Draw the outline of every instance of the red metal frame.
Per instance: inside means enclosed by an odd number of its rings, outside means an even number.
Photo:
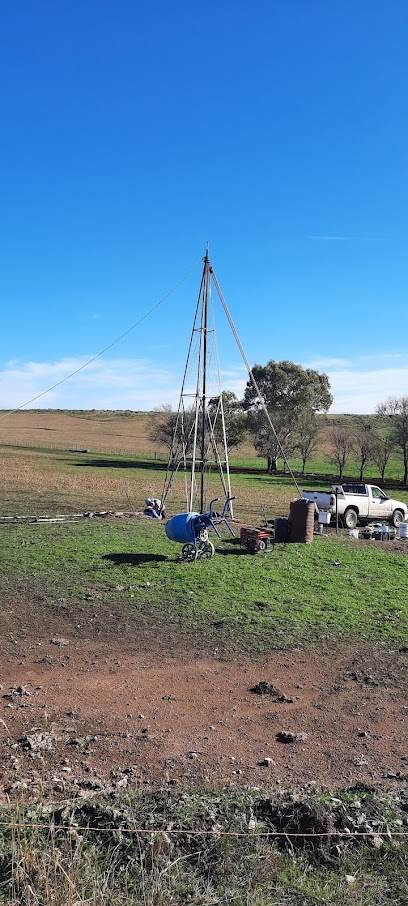
[[[273,531],[249,526],[241,526],[240,533],[240,541],[241,547],[244,547],[254,553],[270,549],[273,544]]]

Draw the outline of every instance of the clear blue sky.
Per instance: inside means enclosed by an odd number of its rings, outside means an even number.
[[[0,185],[0,289],[2,320],[0,347],[0,408],[20,405],[102,349],[137,320],[201,260],[208,240],[211,259],[250,362],[290,359],[328,372],[335,399],[332,411],[372,411],[385,396],[408,394],[408,56],[408,8],[405,0],[252,0],[208,0],[203,4],[184,0],[145,2],[134,0],[2,0],[0,36],[1,100]],[[200,266],[163,306],[95,364],[33,406],[147,409],[177,400],[200,277]],[[217,317],[221,361],[227,389],[243,390],[246,374],[220,313]]]

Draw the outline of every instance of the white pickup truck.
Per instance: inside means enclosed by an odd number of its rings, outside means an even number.
[[[378,487],[357,481],[344,483],[340,485],[334,485],[330,492],[314,491],[302,491],[302,496],[306,499],[314,501],[320,511],[329,511],[333,516],[336,512],[336,491],[337,493],[337,509],[344,525],[349,529],[355,528],[359,521],[373,520],[382,522],[387,521],[396,527],[408,517],[408,506],[402,502],[390,498]]]

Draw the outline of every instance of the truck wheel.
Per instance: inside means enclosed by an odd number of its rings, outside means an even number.
[[[393,512],[391,519],[391,524],[396,528],[398,528],[400,524],[404,519],[404,515],[402,511],[397,509]]]
[[[345,512],[343,517],[346,528],[351,529],[356,528],[358,521],[358,514],[355,509],[350,507]]]

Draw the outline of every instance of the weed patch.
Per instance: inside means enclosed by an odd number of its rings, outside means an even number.
[[[337,797],[324,804],[316,796],[282,794],[279,798],[252,789],[236,793],[180,790],[176,793],[162,791],[152,794],[66,803],[62,806],[38,806],[1,812],[0,903],[83,904],[164,904],[200,906],[224,903],[260,906],[317,904],[341,906],[350,899],[361,906],[381,906],[387,893],[389,903],[405,904],[407,851],[391,833],[405,823],[406,800],[400,796],[371,798],[371,819],[366,821],[366,802],[353,791],[353,804],[346,809]],[[395,817],[392,824],[387,823],[390,809]],[[372,825],[381,829],[373,836]],[[350,834],[341,833],[347,825]]]

